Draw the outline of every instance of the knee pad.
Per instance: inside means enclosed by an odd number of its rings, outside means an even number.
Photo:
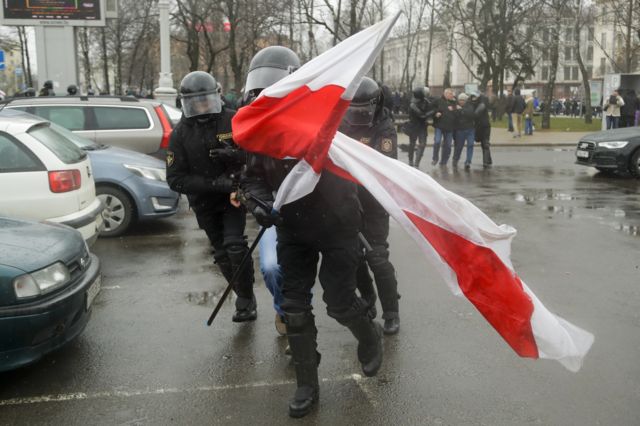
[[[342,325],[347,326],[353,322],[357,318],[365,315],[369,309],[368,303],[361,298],[354,295],[354,300],[352,304],[348,308],[340,309],[336,309],[331,307],[327,307],[327,314],[338,322]]]

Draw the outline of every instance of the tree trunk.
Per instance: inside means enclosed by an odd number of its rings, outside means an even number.
[[[626,72],[631,74],[632,70],[632,60],[634,55],[632,49],[632,33],[633,15],[633,11],[634,1],[628,0],[628,8],[626,20],[626,26],[625,53],[626,57],[625,60]]]
[[[424,81],[425,87],[429,87],[429,77],[431,61],[434,32],[435,12],[435,0],[432,0],[431,5],[429,31],[429,38],[428,47],[426,55],[426,65],[425,76]]]
[[[90,58],[89,49],[89,41],[88,28],[84,26],[79,34],[80,36],[80,43],[83,63],[84,73],[84,78],[85,90],[91,85],[91,74],[92,74]]]
[[[578,15],[576,21],[575,30],[577,34],[576,57],[581,73],[584,91],[585,113],[585,123],[590,124],[592,123],[592,115],[591,94],[589,82],[590,75],[588,73],[583,61],[580,49],[581,45],[580,31],[581,27],[580,23],[582,18],[582,1],[580,0],[578,4]]]
[[[106,38],[106,34],[105,27],[101,27],[101,39],[102,49],[103,71],[103,76],[104,82],[103,91],[107,94],[111,93],[109,81],[108,68],[108,56]]]
[[[551,29],[551,43],[550,56],[551,64],[549,72],[549,79],[545,87],[546,93],[545,91],[544,109],[542,119],[542,129],[549,129],[551,122],[551,103],[553,99],[554,90],[559,58],[559,33],[561,26],[561,19],[562,15],[559,10],[555,10],[555,20],[554,25]]]

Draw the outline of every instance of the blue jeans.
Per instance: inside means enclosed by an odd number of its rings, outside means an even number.
[[[532,135],[533,133],[533,123],[531,118],[526,118],[525,121],[525,135]]]
[[[278,263],[277,252],[277,236],[276,227],[272,226],[265,231],[259,243],[259,258],[260,268],[267,288],[273,296],[273,302],[274,308],[279,315],[285,315],[281,308],[283,297],[281,292],[282,280],[282,274],[281,269]]]
[[[461,156],[462,150],[466,143],[467,150],[466,151],[466,157],[465,164],[471,164],[472,159],[473,155],[473,151],[475,140],[475,129],[471,128],[473,129],[456,130],[455,135],[455,145],[454,150],[453,161],[454,165],[458,162]]]
[[[444,131],[438,128],[435,128],[433,154],[432,159],[433,163],[437,163],[439,158],[439,154],[441,142],[444,140],[444,144],[442,147],[442,158],[439,164],[443,165],[447,163],[449,159],[451,152],[451,147],[453,139],[453,131]]]
[[[606,118],[606,124],[607,130],[610,129],[617,129],[619,126],[619,117],[607,115]]]
[[[512,132],[514,131],[513,120],[512,113],[507,113],[508,123],[508,131]]]

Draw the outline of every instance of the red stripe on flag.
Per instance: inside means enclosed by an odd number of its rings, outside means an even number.
[[[330,145],[342,118],[351,101],[340,99],[346,88],[335,85],[327,85],[313,92],[307,85],[298,88],[282,98],[262,96],[247,106],[240,109],[234,117],[232,123],[234,141],[247,151],[259,153],[278,158],[292,157],[306,160],[318,174],[322,169]]]
[[[528,295],[524,292],[522,284],[517,275],[507,268],[493,250],[475,244],[458,235],[431,223],[408,211],[404,211],[412,222],[456,274],[460,288],[468,299],[514,350],[519,355],[523,357],[538,358],[538,352],[531,326],[530,320],[533,310],[533,305]]]

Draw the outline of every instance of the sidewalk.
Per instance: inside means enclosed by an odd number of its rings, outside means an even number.
[[[583,136],[593,132],[566,132],[538,131],[530,136],[523,135],[519,138],[513,138],[513,134],[504,128],[491,128],[491,146],[574,146]],[[409,140],[408,136],[401,132],[398,132],[398,144],[408,144]],[[433,128],[429,126],[429,132],[427,142],[427,146],[433,146]]]

